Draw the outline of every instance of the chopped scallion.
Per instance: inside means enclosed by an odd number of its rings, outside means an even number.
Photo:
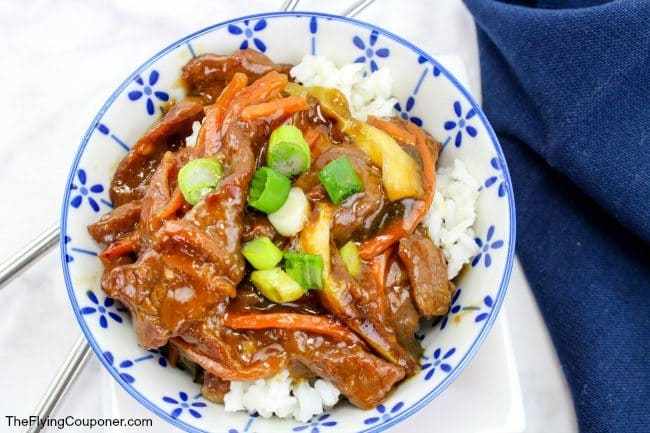
[[[223,174],[223,169],[221,164],[218,160],[211,158],[198,158],[190,161],[179,170],[178,177],[178,185],[186,201],[193,205],[197,204],[202,198],[216,188]]]
[[[282,260],[283,252],[267,237],[261,237],[245,243],[242,248],[242,254],[255,269],[262,270],[267,270],[273,268]]]
[[[295,301],[304,295],[305,291],[300,285],[285,272],[279,268],[275,268],[267,270],[259,270],[252,272],[250,278],[253,283],[261,292],[265,297],[274,302],[279,303],[283,303]]]
[[[296,281],[305,289],[321,289],[323,285],[323,261],[320,255],[301,253],[293,251],[289,251],[284,253],[284,267],[287,274]]]
[[[361,261],[357,245],[353,241],[349,241],[341,248],[340,253],[341,257],[350,275],[356,278],[360,275],[361,269]]]
[[[341,157],[330,162],[320,171],[319,176],[320,181],[325,188],[331,200],[334,204],[339,204],[348,197],[356,193],[363,191],[364,187],[351,162],[348,157]]]
[[[271,213],[277,211],[286,202],[291,186],[291,181],[285,176],[268,167],[262,167],[255,172],[251,183],[248,200],[249,205],[265,213]]]
[[[309,168],[311,161],[310,149],[301,132],[298,128],[292,125],[282,125],[274,130],[270,136],[267,154],[267,163],[269,167],[286,176],[291,176],[299,174],[305,171]]]

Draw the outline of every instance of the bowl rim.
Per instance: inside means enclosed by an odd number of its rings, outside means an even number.
[[[101,107],[84,134],[78,147],[66,181],[62,205],[60,224],[60,258],[68,296],[74,314],[87,341],[104,367],[128,394],[149,410],[172,425],[188,432],[211,433],[188,424],[181,420],[173,418],[160,407],[125,382],[110,365],[81,316],[66,260],[67,215],[71,184],[78,167],[80,159],[93,132],[106,112],[117,98],[136,77],[160,58],[197,37],[233,23],[251,19],[293,16],[297,18],[305,16],[338,21],[375,31],[418,54],[437,67],[440,71],[465,97],[479,116],[487,131],[502,168],[509,206],[509,238],[506,262],[497,293],[492,312],[462,358],[444,380],[398,415],[379,425],[368,428],[355,433],[373,433],[383,431],[406,419],[424,407],[447,388],[453,382],[475,356],[496,320],[506,295],[513,267],[516,239],[516,214],[513,189],[507,162],[495,133],[484,112],[470,93],[447,69],[426,52],[407,40],[387,30],[367,22],[334,14],[310,11],[293,11],[291,12],[266,12],[241,16],[208,26],[181,38],[159,51],[134,70],[116,89]]]

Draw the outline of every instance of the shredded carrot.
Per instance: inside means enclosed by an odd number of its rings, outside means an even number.
[[[341,324],[327,317],[313,315],[293,313],[275,313],[267,314],[262,313],[258,314],[227,314],[224,321],[225,326],[235,329],[241,329],[258,330],[270,328],[305,331],[327,336],[340,340],[351,342],[359,342],[359,338],[351,331]]]
[[[214,149],[218,148],[220,143],[220,128],[225,114],[229,106],[240,91],[246,87],[248,83],[248,77],[244,74],[239,72],[234,74],[231,80],[222,91],[215,103],[209,106],[205,107],[205,118],[197,140],[196,146],[193,152],[193,156],[200,156],[205,154],[209,150],[214,154]]]
[[[392,136],[397,141],[404,144],[415,145],[416,139],[415,135],[408,131],[400,124],[393,120],[387,120],[372,116],[368,116],[367,123],[377,128],[382,130]]]
[[[229,106],[227,111],[224,115],[223,126],[227,129],[230,123],[238,120],[243,110],[248,106],[265,102],[279,95],[286,86],[288,79],[285,74],[281,74],[275,71],[271,71],[255,81],[240,92],[233,98],[232,102]]]
[[[241,120],[248,121],[264,118],[278,119],[280,118],[287,117],[297,112],[307,110],[309,106],[305,97],[297,96],[290,96],[254,105],[250,105],[244,108],[241,114]]]
[[[112,243],[98,255],[104,260],[112,260],[130,253],[137,251],[139,244],[140,237],[139,232],[136,231]]]
[[[402,220],[395,221],[383,229],[381,233],[370,239],[362,243],[359,252],[360,256],[365,260],[369,260],[376,256],[387,249],[401,238],[406,236],[412,232],[425,216],[431,205],[435,191],[435,160],[427,143],[425,134],[415,125],[409,123],[405,126],[411,134],[415,137],[415,146],[421,157],[424,181],[425,195],[423,200],[417,200],[411,208],[409,214],[405,216]]]
[[[156,216],[159,220],[164,220],[175,214],[182,207],[185,202],[185,200],[179,188],[176,187],[169,201],[166,206],[159,211]]]

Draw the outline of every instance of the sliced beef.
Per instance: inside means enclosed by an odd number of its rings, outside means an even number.
[[[451,296],[451,287],[447,278],[447,265],[443,254],[423,232],[417,231],[399,241],[399,256],[407,271],[409,278],[413,300],[421,316],[427,317],[444,315],[448,312]]]
[[[217,376],[208,372],[204,374],[203,379],[203,383],[201,389],[201,395],[207,399],[213,402],[218,403],[223,403],[225,394],[229,393],[230,387],[230,382],[222,380]]]
[[[144,194],[147,185],[166,151],[178,149],[182,140],[192,132],[192,123],[196,120],[200,120],[203,116],[203,106],[200,100],[196,98],[187,98],[177,103],[139,139],[127,155],[122,160],[118,166],[111,183],[110,197],[114,205],[118,207],[130,201],[141,198]]]
[[[344,200],[335,210],[332,232],[332,237],[338,245],[343,244],[352,238],[355,233],[364,228],[370,227],[374,219],[380,212],[384,204],[384,197],[379,169],[371,164],[369,159],[363,151],[354,147],[346,145],[337,145],[327,148],[311,165],[310,170],[296,181],[296,185],[306,191],[310,199],[319,200],[323,199],[325,192],[319,182],[318,174],[325,165],[334,160],[343,157],[347,157],[354,167],[364,186],[364,191],[353,195]]]
[[[275,229],[266,216],[250,213],[246,213],[244,216],[244,223],[242,237],[242,241],[245,242],[252,240],[259,237],[267,237],[273,240],[277,234]]]
[[[420,317],[411,297],[408,278],[399,261],[395,258],[391,256],[388,263],[385,283],[389,312],[389,316],[398,341],[411,355],[415,359],[419,359],[422,353],[422,347],[416,339],[415,334],[419,327],[419,321]]]
[[[204,54],[192,59],[183,67],[182,78],[187,85],[190,94],[202,97],[205,103],[210,104],[214,102],[233,75],[238,72],[245,73],[248,77],[250,83],[273,70],[287,74],[292,65],[274,64],[269,58],[255,50],[246,49],[238,51],[231,55]]]
[[[292,359],[299,361],[319,376],[329,380],[355,405],[363,409],[370,409],[382,402],[395,384],[404,378],[405,373],[403,368],[383,360],[365,351],[360,346],[350,346],[340,343],[334,343],[322,337],[311,335],[301,332],[294,332],[286,341],[285,345]]]
[[[134,200],[116,208],[110,212],[104,215],[96,222],[88,226],[88,232],[96,242],[106,244],[111,243],[135,230],[136,226],[140,219],[141,205],[141,200]]]

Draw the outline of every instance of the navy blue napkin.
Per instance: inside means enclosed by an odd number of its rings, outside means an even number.
[[[517,207],[517,251],[553,339],[572,392],[581,432],[650,433],[650,0],[605,1],[583,0],[528,1],[464,0],[476,21],[479,39],[484,108],[502,144],[511,171]]]

